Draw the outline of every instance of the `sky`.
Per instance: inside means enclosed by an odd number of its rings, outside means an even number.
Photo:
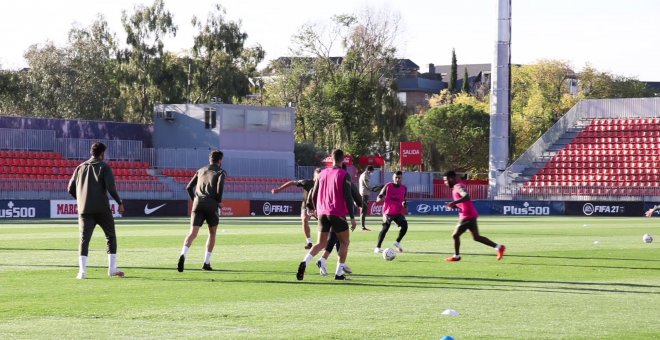
[[[247,46],[259,44],[266,50],[266,61],[290,55],[291,38],[302,25],[310,23],[327,24],[332,15],[356,13],[366,8],[388,11],[400,15],[400,33],[397,46],[399,57],[411,59],[424,72],[428,70],[428,64],[447,65],[451,63],[451,49],[456,49],[458,63],[492,63],[497,33],[497,0],[332,0],[328,1],[308,0],[165,0],[165,6],[173,15],[178,28],[177,36],[165,40],[165,49],[177,53],[190,49],[195,31],[189,22],[194,14],[203,21],[216,2],[225,7],[230,20],[241,21],[243,31],[248,34]],[[556,59],[568,62],[577,72],[588,64],[601,71],[636,78],[643,81],[660,81],[660,0],[512,0],[512,64],[527,64],[544,59]],[[0,8],[0,63],[1,69],[15,69],[28,66],[22,56],[29,46],[50,41],[61,47],[65,44],[68,32],[74,24],[84,27],[90,26],[98,13],[103,14],[123,45],[125,38],[121,24],[122,10],[132,14],[136,5],[151,5],[151,0],[22,0],[18,1],[2,1]]]

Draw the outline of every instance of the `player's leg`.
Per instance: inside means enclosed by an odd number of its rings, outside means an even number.
[[[118,269],[116,264],[117,244],[114,219],[111,212],[109,211],[105,213],[96,214],[98,223],[101,227],[104,232],[106,238],[108,259],[108,275],[112,277],[113,276],[123,277],[124,273]]]
[[[86,279],[86,270],[87,260],[89,245],[96,223],[95,219],[91,215],[87,214],[80,214],[78,220],[80,236],[79,253],[79,271],[77,277],[79,279]]]
[[[505,245],[500,245],[494,242],[488,238],[480,234],[477,223],[475,218],[474,223],[470,228],[470,231],[474,240],[481,243],[494,248],[497,252],[497,260],[501,260],[503,256],[506,249]]]
[[[321,258],[315,262],[320,271],[320,275],[325,276],[327,275],[327,260],[333,249],[336,245],[338,252],[340,247],[336,233],[330,231],[328,235],[328,240],[323,254]]]
[[[362,195],[362,204],[360,214],[361,223],[361,227],[363,231],[369,231],[371,230],[366,227],[366,218],[368,211],[368,205],[369,195]]]
[[[338,251],[339,260],[336,268],[335,277],[336,280],[345,280],[344,269],[346,262],[349,247],[350,243],[350,236],[348,224],[346,220],[342,218],[336,216],[332,216],[333,220],[333,224],[332,229],[337,235],[341,247]]]
[[[206,221],[209,227],[209,235],[206,244],[206,250],[202,270],[213,270],[210,264],[210,260],[216,241],[217,227],[219,223],[219,218],[218,211],[217,207],[213,206],[213,207],[206,210]]]
[[[396,215],[394,218],[395,223],[400,227],[399,234],[395,242],[394,241],[394,246],[400,251],[398,252],[403,252],[403,248],[402,247],[401,242],[403,238],[406,234],[408,229],[408,223],[406,219],[403,215]]]
[[[182,248],[178,262],[177,269],[179,272],[183,272],[184,268],[185,258],[187,257],[189,249],[196,238],[201,227],[204,221],[204,215],[199,213],[195,211],[191,211],[191,218],[190,229],[184,240],[184,244]]]
[[[327,243],[328,238],[328,234],[330,230],[331,225],[327,215],[321,215],[318,220],[319,228],[318,230],[317,243],[313,245],[302,261],[299,264],[298,270],[296,276],[298,280],[303,280],[305,270],[309,263],[313,258],[319,252],[324,249]]]
[[[202,269],[210,271],[213,270],[210,264],[210,260],[213,252],[216,241],[217,229],[217,225],[215,226],[209,226],[209,235],[206,244],[206,249],[203,266]]]
[[[311,248],[313,244],[312,245],[311,233],[309,225],[310,216],[307,215],[306,211],[303,206],[303,208],[301,211],[301,222],[304,235],[305,235],[306,241],[305,249],[309,249]]]
[[[460,261],[461,257],[460,252],[461,241],[460,240],[461,235],[467,231],[466,223],[470,221],[459,221],[459,224],[456,226],[452,236],[454,242],[454,246],[455,252],[453,256],[447,258],[446,260],[450,262]]]
[[[376,248],[374,249],[374,253],[378,253],[381,251],[381,247],[385,237],[390,227],[392,221],[391,216],[387,215],[383,215],[383,219],[382,228],[380,232],[379,233]]]

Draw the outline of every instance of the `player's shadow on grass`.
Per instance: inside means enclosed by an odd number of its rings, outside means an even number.
[[[4,247],[0,247],[0,251],[6,250],[7,251],[69,251],[76,252],[77,250],[78,249],[66,248],[22,248]]]
[[[528,255],[512,254],[506,253],[505,258],[540,258],[557,259],[580,260],[606,260],[629,261],[660,262],[660,259],[655,259],[625,258],[603,257],[588,257],[566,256],[540,255]],[[422,251],[408,251],[405,253],[415,254],[449,256],[453,253],[442,252]],[[491,254],[475,253],[474,254],[468,253],[461,253],[462,255],[473,256],[482,256],[493,257],[495,254]]]

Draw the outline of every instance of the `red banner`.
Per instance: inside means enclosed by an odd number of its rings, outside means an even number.
[[[345,164],[348,166],[349,166],[353,165],[353,159],[351,155],[345,155],[343,162]],[[327,156],[323,161],[323,163],[327,166],[332,166],[334,163],[332,156],[330,155],[331,156]]]
[[[358,159],[358,164],[361,166],[366,166],[370,165],[375,166],[384,166],[384,158],[381,156],[360,156]]]
[[[400,142],[400,166],[409,165],[422,165],[422,143],[418,141],[408,141],[406,142]]]

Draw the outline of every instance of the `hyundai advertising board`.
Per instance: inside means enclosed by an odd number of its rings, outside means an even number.
[[[491,201],[491,214],[496,215],[519,216],[539,216],[564,215],[565,211],[565,202],[534,201]]]
[[[427,201],[408,201],[409,211],[411,215],[458,215],[458,208],[450,209],[445,205],[449,202],[447,201]],[[473,202],[475,207],[480,215],[489,215],[491,212],[491,203],[488,201],[482,201],[478,200]]]
[[[588,201],[576,202],[565,202],[566,206],[566,215],[581,216],[642,216],[644,212],[644,202],[626,202],[596,201],[592,202]]]
[[[50,205],[48,200],[0,200],[0,220],[31,218],[50,218]]]

